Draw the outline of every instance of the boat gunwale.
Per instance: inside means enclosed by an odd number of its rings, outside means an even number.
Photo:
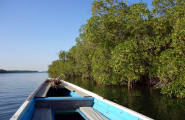
[[[45,83],[47,80],[50,80],[48,79],[45,80],[31,93],[26,100],[19,108],[16,112],[10,119],[11,120],[16,120],[20,118],[23,114],[25,110],[29,105],[33,99],[36,94],[41,88]]]
[[[97,94],[94,93],[82,88],[71,83],[67,82],[63,80],[59,80],[64,83],[65,83],[65,84],[73,87],[77,89],[78,89],[78,90],[90,95],[95,98],[102,101],[115,107],[126,112],[130,113],[130,114],[135,116],[143,120],[154,120],[146,116],[134,111],[130,109],[125,107],[113,102],[106,99],[105,99]],[[46,82],[47,81],[52,79],[50,78],[48,78],[42,82],[29,96],[27,99],[16,112],[10,119],[11,120],[16,120],[20,118],[23,114],[25,110],[31,102],[33,99],[34,101],[34,97],[36,94]]]
[[[26,101],[28,101],[32,100],[37,93],[46,82],[48,79],[45,80],[32,92],[29,96]]]
[[[67,85],[69,85],[77,89],[82,91],[87,94],[88,94],[97,99],[101,100],[106,103],[118,108],[119,109],[129,113],[143,120],[153,120],[153,119],[139,113],[130,109],[120,105],[116,103],[103,98],[104,97],[99,96],[99,95],[89,91],[73,84],[65,81],[64,80],[60,80],[63,82]]]

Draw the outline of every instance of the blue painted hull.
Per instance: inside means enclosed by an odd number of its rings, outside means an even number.
[[[89,95],[88,97],[84,97],[76,93],[78,93],[78,92],[65,89],[57,89],[60,93],[55,96],[53,95],[51,91],[49,94],[49,90],[46,96],[47,97],[39,97],[35,98],[36,94],[40,91],[43,85],[47,83],[45,81],[37,88],[33,92],[28,98],[14,115],[11,119],[12,120],[30,120],[34,119],[35,115],[35,110],[39,108],[39,109],[50,108],[51,112],[52,120],[57,120],[58,115],[60,117],[65,114],[65,117],[67,116],[66,114],[70,114],[70,111],[72,111],[70,117],[73,115],[78,116],[80,115],[84,119],[89,119],[89,117],[82,112],[79,108],[82,107],[88,107],[92,108],[92,109],[108,119],[115,120],[152,120],[152,119],[136,112],[124,107],[112,102],[105,99],[98,95],[79,87],[67,82],[63,81],[64,82],[71,87],[72,87],[79,91]]]

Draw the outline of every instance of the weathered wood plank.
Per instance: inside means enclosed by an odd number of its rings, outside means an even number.
[[[79,108],[87,117],[88,118],[91,120],[110,120],[104,116],[104,115],[100,113],[96,110],[91,107],[81,107]]]

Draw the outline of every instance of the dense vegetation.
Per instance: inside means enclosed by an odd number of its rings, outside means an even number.
[[[25,70],[8,70],[0,69],[0,73],[21,73],[34,72],[39,72],[37,71]]]
[[[156,87],[162,88],[161,92],[170,96],[174,95],[178,97],[185,97],[185,23],[185,4],[184,0],[154,0],[152,4],[155,8],[151,11],[149,10],[146,3],[141,3],[133,4],[129,6],[124,2],[120,0],[97,0],[93,2],[92,9],[92,17],[87,22],[87,24],[81,26],[79,37],[76,38],[76,45],[71,48],[68,52],[61,50],[59,54],[59,60],[53,61],[48,70],[52,71],[56,74],[62,73],[66,75],[75,76],[79,76],[83,78],[91,78],[101,84],[112,85],[131,85],[141,83],[147,85],[151,85],[155,84]]]

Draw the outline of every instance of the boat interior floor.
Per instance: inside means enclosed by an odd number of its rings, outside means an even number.
[[[45,83],[37,93],[35,96],[35,98],[40,98],[47,97],[49,92],[50,94],[51,92],[56,94],[56,93],[60,94],[57,96],[63,95],[60,93],[65,93],[65,92],[67,93],[71,92],[75,93],[80,96],[83,97],[92,97],[92,96],[85,93],[81,91],[80,91],[73,87],[65,84],[63,84],[56,86],[55,87],[50,84],[52,83]],[[64,91],[58,91],[62,89]],[[66,96],[68,95],[69,98],[69,95],[68,94]],[[51,97],[53,97],[52,95]]]
[[[92,120],[96,119],[103,120],[107,120],[107,118],[103,115],[97,111],[93,108],[92,107],[94,103],[94,98],[90,95],[87,94],[71,86],[64,84],[63,84],[56,86],[52,86],[51,83],[48,83],[46,82],[37,93],[34,98],[35,107],[35,111],[32,120],[66,120],[82,120],[86,119],[87,120],[92,119]]]

